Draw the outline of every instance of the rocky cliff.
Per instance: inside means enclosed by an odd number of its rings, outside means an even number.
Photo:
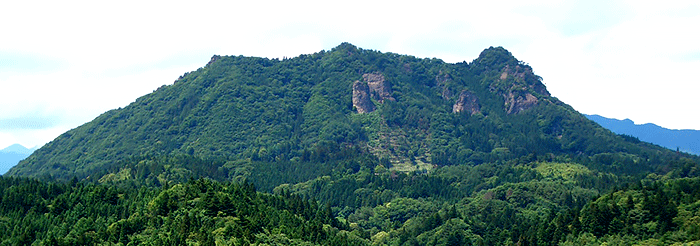
[[[375,110],[375,106],[370,97],[370,91],[369,87],[366,82],[358,80],[353,83],[352,90],[353,95],[352,96],[352,102],[353,106],[358,113],[362,114],[371,112]]]
[[[480,107],[478,99],[476,95],[468,90],[463,90],[460,94],[458,99],[453,106],[453,113],[468,112],[471,114],[474,114],[480,112]]]
[[[498,93],[503,96],[504,100],[505,109],[508,114],[517,114],[533,107],[537,104],[540,98],[538,97],[549,97],[550,95],[543,84],[540,82],[541,78],[535,75],[530,67],[528,66],[515,65],[515,66],[506,65],[502,70],[499,77],[490,89]]]
[[[376,72],[374,73],[363,74],[363,78],[369,87],[369,90],[373,99],[374,99],[381,103],[385,100],[389,100],[396,101],[391,95],[392,91],[391,90],[391,85],[387,82],[382,74]]]
[[[353,83],[352,98],[353,106],[359,114],[373,112],[376,108],[372,100],[373,99],[379,103],[382,103],[386,100],[396,101],[395,100],[392,95],[391,85],[387,82],[382,74],[377,72],[371,73],[363,74],[363,81],[358,80]]]

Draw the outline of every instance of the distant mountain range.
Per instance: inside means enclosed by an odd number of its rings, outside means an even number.
[[[0,175],[5,174],[10,168],[14,166],[20,161],[24,159],[30,155],[36,148],[29,149],[23,146],[18,144],[14,144],[4,149],[0,150]]]
[[[628,119],[620,120],[608,118],[598,115],[584,115],[589,119],[610,130],[615,133],[627,135],[635,137],[642,141],[653,143],[673,150],[677,150],[697,155],[700,155],[700,130],[677,130],[669,129],[650,123],[639,125]]]

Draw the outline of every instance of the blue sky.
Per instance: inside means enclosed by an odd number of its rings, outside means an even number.
[[[488,46],[503,46],[521,60],[531,65],[552,94],[581,112],[620,119],[629,118],[638,123],[653,123],[672,129],[700,129],[700,116],[697,112],[697,94],[700,89],[698,70],[700,66],[700,37],[697,26],[700,21],[700,4],[696,1],[543,1],[482,1],[478,3],[458,1],[351,1],[337,4],[326,1],[260,1],[245,3],[226,1],[121,1],[104,3],[99,1],[16,1],[3,4],[0,14],[2,37],[0,44],[0,149],[15,143],[31,147],[44,144],[64,132],[91,120],[105,111],[124,106],[163,85],[170,84],[181,75],[205,65],[213,54],[268,57],[291,57],[330,49],[345,41],[363,48],[430,58],[439,58],[449,62],[471,61]]]

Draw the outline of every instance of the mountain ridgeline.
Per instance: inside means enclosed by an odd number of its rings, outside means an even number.
[[[436,167],[465,164],[469,165],[514,160],[536,161],[562,157],[602,171],[633,173],[649,172],[668,165],[677,158],[671,151],[620,137],[602,128],[550,94],[530,66],[518,60],[501,46],[485,49],[475,61],[452,64],[436,59],[422,59],[411,56],[367,50],[344,43],[331,50],[284,60],[237,56],[214,56],[206,66],[182,76],[171,85],[163,86],[123,108],[108,111],[92,121],[59,136],[9,171],[8,175],[36,177],[51,176],[61,179],[98,177],[106,170],[118,170],[131,162],[165,156],[188,156],[210,164],[207,170],[194,171],[186,167],[171,175],[179,177],[194,176],[210,176],[224,179],[247,178],[257,166],[250,163],[280,163],[302,169],[313,163],[325,163],[363,156],[376,160],[362,163],[371,166],[380,165],[400,171],[429,171]],[[314,170],[318,172],[291,181],[298,181],[327,174],[334,169],[347,169],[347,163]]]
[[[330,50],[283,60],[236,56],[214,56],[205,67],[183,75],[171,85],[164,86],[123,108],[112,110],[46,144],[0,178],[0,230],[1,245],[140,245],[605,245],[661,245],[700,243],[700,157],[675,151],[606,130],[551,95],[530,67],[499,46],[486,49],[474,61],[451,64],[438,60],[366,50],[344,43]]]
[[[700,154],[700,130],[677,130],[669,129],[650,123],[639,125],[628,119],[622,120],[612,119],[597,115],[584,115],[589,119],[599,124],[615,133],[635,137],[642,141],[652,143],[674,150],[681,151],[697,155]]]

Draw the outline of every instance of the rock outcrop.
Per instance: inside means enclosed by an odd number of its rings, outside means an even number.
[[[373,99],[382,104],[386,100],[396,101],[391,95],[392,94],[391,85],[387,82],[382,74],[376,72],[372,73],[363,74],[363,78],[362,81],[355,81],[353,84],[353,106],[359,114],[373,112],[376,108],[372,100]]]
[[[446,74],[441,71],[440,70],[439,75],[436,76],[436,85],[440,88],[442,89],[441,95],[443,99],[448,100],[449,100],[454,96],[453,93],[447,85],[452,79],[449,74]]]
[[[387,82],[382,74],[374,72],[376,73],[369,73],[363,75],[363,79],[369,87],[371,97],[381,103],[385,100],[389,100],[396,101],[391,95],[392,93],[391,89],[391,85]]]
[[[370,88],[366,82],[357,80],[353,83],[352,90],[353,93],[352,98],[353,107],[357,110],[358,113],[362,114],[371,112],[375,110],[375,106],[370,97]]]
[[[474,114],[480,112],[480,107],[479,103],[478,98],[475,94],[467,90],[464,90],[459,94],[459,98],[453,106],[453,113],[470,112],[470,114]]]
[[[206,64],[209,65],[215,62],[221,58],[221,56],[217,55],[213,55],[209,62]]]
[[[525,93],[521,95],[517,95],[516,93],[510,92],[506,97],[506,103],[505,101],[506,111],[509,114],[516,114],[536,106],[539,100],[535,96],[530,93]]]
[[[508,79],[511,76],[514,80],[514,85],[523,85],[537,93],[543,96],[550,96],[550,93],[547,91],[545,86],[540,82],[541,78],[534,74],[533,70],[528,66],[523,66],[517,65],[513,67],[507,66],[506,65],[503,69],[499,79],[503,81]]]
[[[541,97],[549,97],[550,95],[545,86],[541,82],[539,77],[534,74],[529,66],[515,65],[517,66],[505,66],[496,82],[492,87],[490,91],[496,91],[501,94],[504,98],[505,111],[509,114],[516,114],[536,106],[539,100],[538,96]]]

